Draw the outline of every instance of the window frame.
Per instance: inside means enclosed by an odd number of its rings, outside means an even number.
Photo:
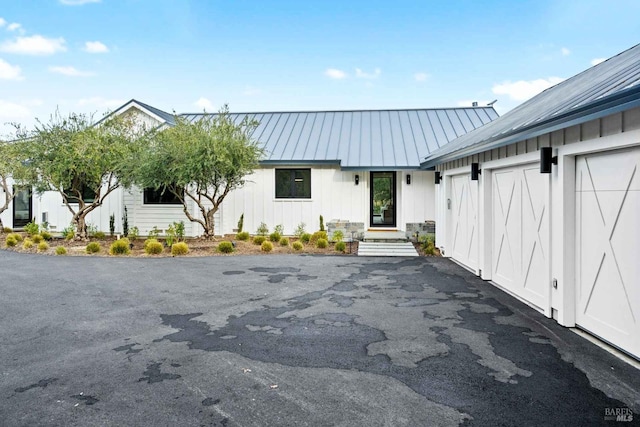
[[[183,204],[177,196],[165,187],[156,188],[150,187],[143,188],[142,195],[142,201],[144,206],[183,206]],[[152,195],[156,198],[157,196],[157,201],[149,201]],[[183,191],[183,198],[184,196],[184,189]]]
[[[275,185],[274,192],[274,196],[276,200],[310,200],[312,197],[312,168],[276,168],[274,174],[274,181]],[[296,177],[296,172],[308,173],[308,196],[303,194],[301,195],[297,194],[295,183],[297,179],[304,179],[304,177],[300,178]],[[289,195],[278,194],[278,176],[283,173],[289,173]]]

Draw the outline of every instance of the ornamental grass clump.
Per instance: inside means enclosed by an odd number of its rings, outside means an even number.
[[[223,241],[219,243],[218,248],[217,248],[219,252],[224,253],[232,253],[234,249],[233,246],[232,242],[227,241]]]
[[[335,245],[335,250],[338,252],[344,253],[346,249],[346,243],[342,241],[338,241]]]
[[[307,244],[309,243],[312,236],[308,233],[302,233],[300,237],[300,241],[305,244]]]
[[[52,239],[52,236],[50,232],[46,231],[42,231],[40,234],[44,240],[49,241]]]
[[[297,241],[295,241],[292,245],[293,249],[297,251],[298,251],[302,250],[304,246],[301,242]]]
[[[12,233],[8,235],[7,238],[11,236],[12,237],[17,241],[15,242],[22,242],[23,240],[23,238],[21,234],[17,233]]]
[[[91,242],[86,246],[85,251],[88,254],[94,254],[100,252],[100,244],[97,242]]]
[[[149,255],[155,255],[160,254],[162,253],[164,249],[162,243],[161,243],[155,239],[149,239],[145,242],[144,249],[145,253]]]
[[[247,241],[248,240],[250,236],[249,232],[243,231],[245,232],[239,232],[236,236],[237,240],[243,241]]]
[[[27,239],[24,239],[22,247],[24,250],[28,250],[34,247],[34,242],[29,238],[25,238]]]
[[[57,255],[66,255],[67,253],[67,252],[66,248],[62,246],[58,246],[57,248],[56,246],[55,253]]]
[[[253,243],[256,245],[262,245],[266,240],[265,236],[259,235],[253,237]]]
[[[10,234],[5,239],[5,243],[6,247],[14,247],[16,246],[18,242],[14,235]]]
[[[282,237],[279,241],[280,246],[284,247],[288,247],[290,242],[288,237]]]
[[[310,243],[313,244],[317,243],[318,240],[321,239],[328,241],[327,231],[317,231],[313,233],[313,234],[310,238]]]
[[[189,251],[188,246],[185,242],[177,242],[179,243],[174,243],[171,247],[171,254],[174,256],[186,255]]]
[[[276,232],[274,232],[269,235],[269,240],[272,242],[279,242],[281,238],[282,237],[280,233]]]
[[[49,249],[49,245],[47,242],[43,241],[41,241],[37,246],[37,251],[40,252],[45,252]]]
[[[129,240],[125,238],[121,238],[121,239],[114,241],[111,245],[109,250],[109,254],[114,255],[129,255],[131,251],[129,245]]]
[[[38,244],[45,240],[42,235],[39,234],[35,234],[31,236],[32,241],[36,244]]]
[[[271,241],[267,241],[265,240],[261,245],[261,250],[264,252],[271,252],[273,249],[273,244]]]
[[[316,243],[316,247],[322,249],[327,248],[328,244],[328,243],[327,239],[323,238],[319,238]]]

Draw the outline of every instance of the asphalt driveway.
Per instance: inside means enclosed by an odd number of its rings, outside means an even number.
[[[611,413],[635,410],[634,426],[640,418],[640,371],[499,291],[444,258],[381,259],[331,256],[264,256],[156,259],[36,256],[0,251],[0,426],[85,426],[108,425],[155,426],[311,426],[552,425],[614,425]]]

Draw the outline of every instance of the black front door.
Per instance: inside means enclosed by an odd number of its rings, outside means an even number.
[[[370,201],[370,227],[396,227],[396,172],[371,172]]]
[[[13,192],[14,190],[15,197],[13,201],[13,228],[23,227],[32,220],[32,195],[29,188],[19,187],[14,187]]]

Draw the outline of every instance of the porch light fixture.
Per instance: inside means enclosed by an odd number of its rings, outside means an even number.
[[[547,174],[552,173],[552,165],[558,165],[558,160],[557,156],[553,156],[553,151],[552,147],[542,147],[540,150],[540,173]]]
[[[355,176],[355,184],[356,186],[359,185],[359,176],[357,173]]]
[[[440,184],[442,178],[441,177],[441,172],[439,171],[435,171],[435,184],[438,185]]]
[[[406,184],[409,185],[411,184],[411,176],[412,175],[408,174],[406,176]]]
[[[474,162],[474,163],[471,164],[471,180],[477,181],[479,176],[481,173],[480,166],[479,168],[479,163]]]

